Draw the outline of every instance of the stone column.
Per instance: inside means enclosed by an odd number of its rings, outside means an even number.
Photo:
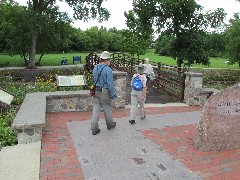
[[[201,73],[185,72],[186,77],[185,82],[184,100],[184,102],[188,105],[194,106],[195,105],[201,105],[201,98],[200,100],[199,95],[202,90],[203,78],[203,74]]]
[[[113,103],[113,107],[116,108],[125,108],[126,94],[126,78],[127,74],[126,72],[118,71],[113,71],[113,76],[115,91],[115,93],[117,96],[116,100]]]

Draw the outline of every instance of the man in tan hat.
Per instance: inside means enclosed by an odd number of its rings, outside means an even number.
[[[142,84],[142,87],[143,88],[135,90],[133,87],[131,94],[131,103],[130,118],[129,122],[134,125],[135,121],[136,112],[138,108],[138,103],[140,106],[140,118],[143,119],[145,118],[145,110],[144,106],[146,98],[146,80],[147,82],[146,76],[142,73],[144,73],[145,67],[141,62],[137,67],[136,72],[133,76],[132,79],[131,84],[133,83],[135,78],[139,78],[141,80]]]
[[[95,135],[99,133],[100,129],[98,124],[99,118],[99,114],[102,108],[103,110],[107,127],[108,131],[112,129],[116,126],[116,122],[113,122],[112,112],[111,101],[116,98],[116,96],[114,90],[114,84],[113,80],[112,69],[109,67],[110,63],[110,53],[106,51],[102,52],[102,53],[100,57],[101,63],[100,63],[94,67],[93,72],[93,76],[94,84],[96,84],[96,90],[95,95],[94,95],[92,100],[93,106],[93,110],[91,126],[92,134]]]

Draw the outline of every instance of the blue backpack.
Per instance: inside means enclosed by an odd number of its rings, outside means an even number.
[[[132,88],[137,91],[138,91],[142,90],[143,86],[142,82],[139,76],[137,76],[133,79],[132,84]]]

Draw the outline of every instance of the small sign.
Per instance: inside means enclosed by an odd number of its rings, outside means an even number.
[[[240,115],[240,101],[238,101],[233,99],[230,101],[222,101],[218,103],[217,107],[217,111],[222,115],[227,115],[225,116],[232,115]]]
[[[0,90],[0,101],[8,105],[11,105],[12,100],[13,102],[14,96],[8,93],[1,89]]]
[[[83,75],[75,75],[63,76],[57,75],[57,85],[60,86],[81,86],[85,85],[85,79]]]

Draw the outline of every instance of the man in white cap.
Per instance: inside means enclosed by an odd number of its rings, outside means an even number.
[[[111,101],[116,98],[116,96],[114,92],[114,84],[113,80],[112,69],[109,67],[110,63],[110,53],[106,51],[102,52],[102,53],[100,57],[101,63],[100,63],[94,67],[93,72],[93,76],[94,84],[96,84],[96,90],[95,95],[94,95],[92,100],[93,106],[93,110],[91,126],[92,134],[95,135],[99,133],[100,131],[98,123],[99,119],[99,114],[102,108],[103,110],[107,127],[108,131],[112,129],[116,126],[116,122],[113,121],[112,112]]]
[[[141,89],[137,89],[136,91],[133,87],[131,94],[131,103],[130,118],[129,122],[132,124],[136,123],[135,122],[136,112],[138,108],[138,103],[140,106],[140,118],[143,119],[145,118],[145,110],[144,106],[146,98],[146,80],[147,82],[146,76],[142,73],[144,73],[145,67],[141,62],[136,69],[137,72],[133,75],[132,79],[131,84],[133,83],[135,78],[139,77],[142,83]]]
[[[150,65],[149,60],[147,57],[145,60],[145,65],[144,63],[145,67],[144,74],[146,75],[147,81],[147,88],[148,86],[148,85],[151,79],[152,80],[153,80],[155,75],[154,74],[153,68],[151,64]]]

